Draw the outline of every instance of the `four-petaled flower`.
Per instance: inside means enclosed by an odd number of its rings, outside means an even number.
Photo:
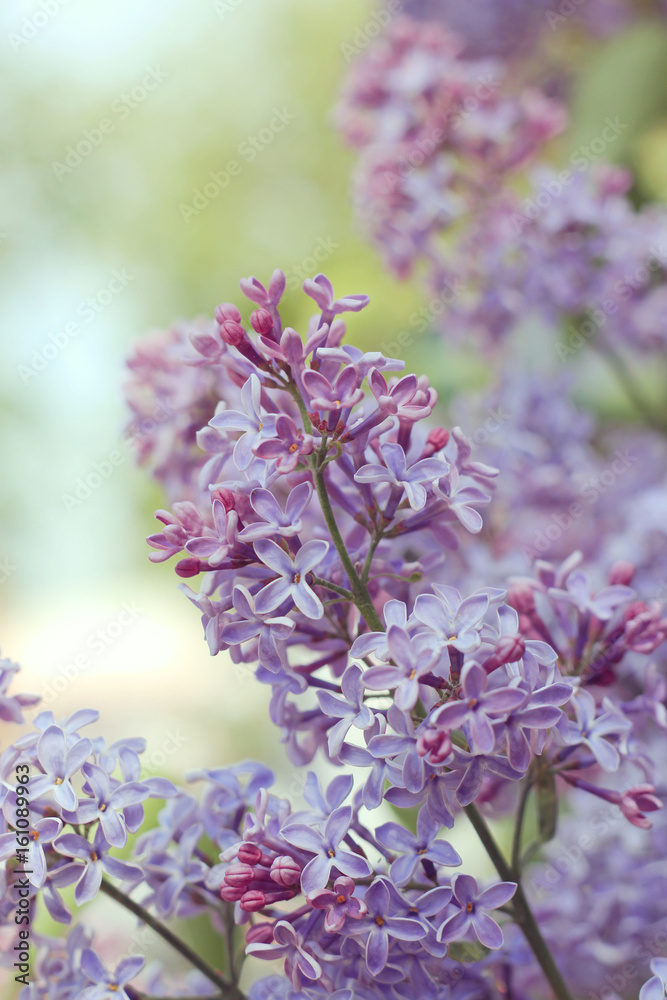
[[[620,756],[616,747],[605,737],[622,735],[631,728],[630,720],[607,699],[603,699],[603,712],[598,715],[595,700],[586,689],[578,689],[572,700],[576,716],[576,722],[568,721],[565,737],[566,742],[571,745],[584,744],[593,755],[599,765],[606,771],[612,772],[618,769],[620,762]]]
[[[52,724],[44,731],[37,745],[37,760],[44,773],[33,778],[31,782],[31,796],[36,799],[51,791],[56,801],[63,809],[72,810],[76,808],[77,796],[71,781],[72,776],[79,770],[92,751],[92,742],[87,738],[78,739],[68,750],[67,738],[62,728]]]
[[[420,862],[426,860],[434,864],[455,867],[462,863],[460,856],[447,841],[435,839],[443,824],[430,814],[426,808],[422,808],[418,814],[416,835],[397,823],[389,822],[379,827],[376,832],[376,837],[380,844],[393,852],[406,852],[391,863],[390,874],[395,884],[401,886],[406,884],[412,879]]]
[[[355,474],[355,481],[363,483],[389,483],[399,491],[399,496],[404,491],[413,510],[420,510],[425,506],[428,494],[423,482],[430,483],[449,472],[450,467],[444,459],[434,458],[421,459],[412,465],[408,465],[404,449],[398,444],[386,443],[379,447],[385,464],[371,463],[362,466]]]
[[[364,900],[368,909],[366,920],[369,932],[366,941],[365,955],[367,968],[372,975],[379,975],[388,963],[390,939],[412,942],[421,940],[429,934],[427,928],[420,920],[390,914],[391,900],[388,886],[384,878],[377,878],[367,890]]]
[[[313,279],[306,279],[303,283],[303,291],[316,302],[322,311],[322,324],[330,323],[334,316],[347,312],[360,312],[370,301],[369,296],[362,294],[353,294],[335,300],[333,286],[329,279],[324,274],[320,273]]]
[[[311,540],[301,547],[293,560],[285,550],[269,539],[260,539],[254,545],[256,554],[266,566],[278,574],[278,578],[270,582],[258,593],[255,603],[255,611],[259,614],[267,614],[277,609],[284,601],[291,599],[298,609],[309,618],[316,620],[322,618],[324,611],[322,603],[307,582],[306,577],[324,558],[329,549],[329,544],[323,540]]]
[[[308,505],[312,494],[312,487],[310,483],[304,482],[295,487],[289,494],[283,511],[278,501],[270,491],[260,488],[255,489],[251,492],[250,499],[251,506],[261,520],[246,526],[238,535],[239,540],[247,543],[277,535],[284,537],[292,537],[299,534],[303,529],[302,514]]]
[[[258,377],[253,373],[245,383],[241,391],[241,399],[245,412],[222,409],[209,422],[212,427],[221,430],[239,430],[244,432],[235,445],[233,455],[237,467],[242,470],[248,468],[253,458],[253,449],[265,438],[271,437],[275,434],[276,416],[262,411],[261,400],[262,387]]]
[[[450,731],[464,725],[469,734],[469,742],[476,752],[482,754],[492,753],[496,739],[493,726],[493,722],[496,717],[506,715],[525,701],[525,693],[515,688],[503,687],[487,691],[488,677],[483,668],[473,660],[466,662],[460,676],[461,700],[448,703],[436,709],[430,721],[433,725],[442,726]]]
[[[366,915],[367,909],[365,902],[353,896],[354,891],[356,886],[354,880],[345,876],[341,876],[334,881],[333,890],[325,889],[312,893],[308,896],[308,900],[314,908],[326,910],[324,921],[325,930],[329,933],[338,933],[343,928],[346,918],[359,919]]]
[[[281,414],[277,417],[275,427],[276,437],[264,439],[254,446],[254,453],[256,457],[269,461],[277,460],[276,468],[281,474],[286,474],[294,470],[302,457],[312,453],[314,445],[313,437],[300,431],[292,418],[285,414]]]
[[[364,392],[359,386],[359,374],[353,366],[347,366],[341,370],[332,383],[318,371],[311,369],[306,370],[303,375],[303,382],[310,396],[310,405],[313,409],[337,412],[342,410],[351,409],[364,397]]]
[[[336,757],[339,753],[346,735],[351,727],[366,730],[374,726],[375,716],[371,709],[364,704],[364,683],[362,669],[353,663],[345,672],[341,680],[341,695],[324,690],[318,690],[317,695],[321,710],[328,716],[340,720],[328,731],[328,743],[330,756]]]
[[[501,928],[485,911],[491,909],[495,909],[507,903],[515,893],[518,886],[513,882],[500,882],[478,894],[477,882],[472,876],[460,874],[454,877],[452,884],[453,899],[460,907],[457,913],[447,918],[438,930],[438,940],[449,941],[463,938],[471,928],[483,946],[493,949],[501,948],[504,940]]]
[[[304,893],[308,894],[324,888],[329,880],[333,869],[352,878],[364,878],[372,872],[371,866],[365,858],[339,846],[346,838],[354,812],[350,806],[343,806],[334,810],[329,817],[322,833],[304,824],[295,824],[285,827],[282,832],[285,839],[292,845],[315,855],[308,863],[302,873],[301,883]]]
[[[634,596],[635,592],[632,588],[619,584],[608,586],[593,596],[590,590],[588,579],[582,570],[577,569],[569,573],[565,582],[565,589],[551,587],[548,594],[554,599],[574,605],[581,613],[588,612],[603,621],[609,619],[617,607]]]
[[[525,691],[525,700],[509,713],[506,718],[497,724],[498,733],[505,732],[509,763],[517,770],[526,771],[530,763],[531,749],[530,734],[536,730],[547,730],[556,726],[563,714],[559,706],[569,701],[572,695],[572,687],[565,683],[550,684],[533,691],[526,690],[527,684],[524,680],[517,688]],[[542,745],[535,745],[534,749],[538,752],[542,750]]]
[[[452,464],[448,476],[440,478],[434,485],[434,491],[435,495],[446,501],[448,507],[464,527],[470,532],[476,534],[480,532],[483,526],[483,519],[475,507],[487,505],[490,501],[490,496],[476,486],[465,485],[461,483],[459,471],[456,466]]]
[[[49,848],[62,829],[62,821],[54,817],[45,817],[37,820],[21,832],[30,839],[26,849],[28,860],[24,867],[29,874],[28,878],[31,884],[36,887],[41,887],[46,880],[47,866],[44,848]],[[13,832],[0,835],[0,862],[4,862],[17,853],[17,832]],[[17,818],[15,796],[8,795],[3,806],[3,812],[8,824],[14,825]]]
[[[318,981],[322,976],[322,967],[314,956],[306,949],[304,941],[292,925],[285,920],[280,920],[273,926],[273,943],[253,942],[246,946],[246,954],[269,960],[285,958],[285,970],[291,981],[295,990],[299,990],[304,980]]]
[[[241,620],[227,623],[223,628],[220,635],[221,641],[230,646],[238,645],[258,637],[258,658],[261,665],[273,672],[278,672],[282,666],[282,647],[295,628],[295,622],[287,617],[270,617],[256,613],[255,599],[245,587],[239,584],[235,586],[232,598],[235,609],[240,616]]]
[[[124,988],[142,969],[145,963],[144,957],[138,956],[123,959],[117,966],[113,973],[108,973],[97,954],[91,948],[87,948],[82,952],[81,961],[81,970],[90,982],[78,995],[78,1000],[131,1000],[130,994]]]
[[[441,642],[462,652],[470,652],[481,644],[480,632],[483,619],[489,605],[488,595],[483,593],[474,594],[464,600],[454,587],[434,584],[435,595],[420,594],[415,601],[414,612],[415,618],[438,636]]]
[[[76,806],[66,811],[65,818],[74,823],[89,823],[99,820],[106,839],[111,846],[123,847],[127,840],[126,824],[123,810],[144,801],[150,794],[150,788],[140,782],[132,781],[121,784],[112,780],[104,769],[95,764],[87,763],[81,768],[86,781],[84,790],[90,793],[90,798],[80,800]]]
[[[439,652],[434,646],[433,638],[423,634],[412,638],[406,630],[397,625],[390,625],[387,634],[387,651],[394,664],[373,666],[367,669],[363,676],[363,682],[366,687],[376,690],[395,689],[394,702],[399,709],[407,711],[414,707],[419,697],[419,686],[422,675],[430,673],[439,658]]]
[[[369,372],[368,383],[377,402],[379,411],[383,416],[390,415],[395,415],[417,420],[430,414],[432,407],[420,399],[416,403],[414,400],[419,390],[418,378],[412,374],[404,376],[398,380],[390,387],[384,377],[375,367]]]
[[[207,560],[211,567],[216,567],[224,561],[234,544],[234,536],[237,520],[235,512],[228,513],[220,499],[214,498],[212,504],[212,512],[214,524],[214,530],[206,528],[204,534],[190,539],[185,543],[185,549],[190,555],[203,560]]]
[[[84,866],[74,892],[75,901],[79,907],[95,898],[102,882],[103,871],[115,878],[125,882],[137,882],[143,878],[142,869],[136,865],[128,863],[109,855],[108,851],[110,846],[105,837],[101,826],[98,826],[92,842],[77,833],[66,833],[59,837],[54,844],[56,850],[65,857],[83,862]]]

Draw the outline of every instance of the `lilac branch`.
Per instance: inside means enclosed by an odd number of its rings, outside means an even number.
[[[188,944],[178,937],[166,926],[141,905],[103,878],[100,888],[103,892],[137,917],[184,957],[187,961],[201,972],[215,986],[221,991],[220,996],[227,1000],[245,1000],[244,996],[235,985],[229,982],[192,949]]]

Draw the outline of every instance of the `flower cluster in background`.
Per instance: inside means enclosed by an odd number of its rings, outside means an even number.
[[[398,19],[353,67],[338,110],[339,124],[348,142],[360,153],[354,182],[359,219],[391,269],[404,278],[418,266],[425,271],[429,293],[448,305],[443,315],[444,333],[473,337],[489,347],[503,341],[522,320],[541,321],[556,337],[561,325],[590,323],[603,341],[645,352],[665,350],[664,322],[667,220],[664,211],[650,207],[637,211],[627,195],[633,179],[627,172],[604,164],[604,153],[628,127],[620,118],[606,120],[590,145],[574,151],[563,165],[548,155],[547,142],[566,127],[569,115],[563,103],[526,82],[514,63],[466,57],[464,43],[438,22],[416,22]],[[568,343],[560,345],[561,357],[568,357]]]

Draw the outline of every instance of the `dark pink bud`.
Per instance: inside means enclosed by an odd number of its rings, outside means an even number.
[[[609,581],[610,585],[621,585],[628,586],[631,582],[635,573],[635,567],[628,562],[622,561],[615,563],[610,572]]]
[[[240,908],[247,912],[257,912],[264,908],[267,904],[267,899],[264,893],[259,890],[249,890],[240,898]]]
[[[509,588],[507,601],[509,605],[513,607],[521,614],[530,615],[536,608],[533,590],[528,586],[524,584],[516,584]]]
[[[665,641],[667,634],[667,619],[661,619],[662,607],[656,603],[649,608],[642,602],[635,602],[630,610],[635,612],[631,615],[626,614],[624,633],[624,640],[628,648],[644,654],[650,654]]]
[[[640,616],[649,610],[645,602],[639,600],[633,602],[626,608],[623,617],[625,622],[628,622]]]
[[[274,926],[274,922],[264,922],[252,925],[246,931],[246,944],[257,943],[265,943],[269,944],[273,942],[274,938],[273,930]]]
[[[255,875],[254,870],[249,864],[239,863],[230,866],[225,873],[225,883],[230,886],[239,887],[247,887],[250,883]]]
[[[662,808],[663,804],[661,800],[654,795],[655,789],[653,785],[645,784],[629,790],[620,796],[619,806],[623,814],[633,825],[645,829],[651,828],[652,824],[644,814]]]
[[[493,659],[498,661],[498,665],[515,662],[523,657],[525,650],[525,641],[519,636],[502,636],[497,643]]]
[[[224,341],[231,346],[238,347],[244,341],[246,334],[240,323],[231,320],[223,323],[220,327],[221,336]]]
[[[432,448],[433,452],[440,450],[445,447],[449,440],[450,434],[448,430],[444,428],[438,427],[432,429],[427,437],[426,446]]]
[[[214,315],[217,322],[220,325],[228,321],[240,323],[242,318],[241,314],[236,306],[231,303],[222,303],[216,307]]]
[[[211,501],[217,499],[221,501],[227,513],[235,508],[235,497],[233,492],[227,488],[221,487],[211,492]]]
[[[246,890],[242,887],[239,887],[223,885],[220,891],[221,898],[228,902],[238,902],[243,896]]]
[[[184,578],[189,578],[198,575],[201,571],[201,562],[198,558],[192,557],[188,557],[181,560],[176,564],[175,571],[178,576]]]
[[[434,764],[440,764],[448,757],[451,752],[452,748],[450,737],[446,732],[438,730],[427,730],[418,737],[416,746],[418,754],[423,757],[430,755],[430,761]]]
[[[266,309],[261,308],[254,311],[251,315],[251,325],[256,332],[261,335],[267,336],[273,331],[273,319],[271,315]]]
[[[238,858],[239,862],[249,865],[255,865],[259,863],[262,857],[262,851],[257,845],[245,842],[240,845],[238,852]]]
[[[301,876],[301,868],[297,862],[292,858],[288,856],[280,856],[275,859],[272,864],[270,874],[271,879],[284,888],[299,884]]]

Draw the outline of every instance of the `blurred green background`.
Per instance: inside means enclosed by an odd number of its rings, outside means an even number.
[[[401,284],[384,273],[375,253],[355,229],[349,193],[353,158],[332,125],[332,109],[347,65],[343,49],[369,21],[374,5],[360,0],[280,0],[117,0],[112,5],[83,0],[4,1],[0,14],[0,103],[3,111],[0,228],[2,327],[0,466],[0,642],[3,653],[24,665],[23,689],[39,691],[58,718],[86,704],[104,711],[99,728],[110,739],[141,734],[149,738],[148,767],[179,779],[190,768],[252,756],[277,762],[284,788],[298,795],[299,783],[278,747],[278,734],[266,722],[266,694],[247,672],[208,656],[196,612],[177,590],[171,566],[149,567],[144,537],[153,530],[152,513],[163,502],[123,445],[123,359],[135,339],[179,316],[210,315],[218,301],[239,298],[238,279],[253,273],[263,280],[279,265],[294,279],[325,269],[340,293],[367,292],[373,304],[350,323],[355,340],[375,349],[395,339],[421,301],[418,282]],[[637,171],[637,199],[667,198],[667,41],[664,21],[643,18],[620,35],[592,45],[568,28],[548,39],[548,60],[573,72],[573,126],[554,151],[561,158],[598,134],[606,116],[620,116],[629,126],[607,153]],[[473,359],[426,334],[410,350],[407,361],[447,393],[480,377]],[[74,506],[63,498],[120,447],[122,459],[88,497]],[[195,194],[234,159],[242,168],[204,207]],[[301,325],[310,310],[295,292],[288,300],[289,320]],[[277,111],[287,123],[267,138]]]

